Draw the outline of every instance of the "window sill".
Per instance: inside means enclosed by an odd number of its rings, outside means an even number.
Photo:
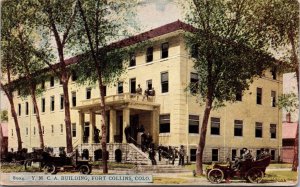
[[[135,66],[132,66],[128,67],[128,70],[135,69],[137,67]]]
[[[255,139],[259,139],[262,140],[264,138],[262,137],[255,137]]]
[[[198,133],[189,133],[189,136],[200,136],[200,134]]]
[[[148,66],[146,65],[151,65],[155,63],[152,61],[150,62],[146,62],[145,65]]]
[[[232,136],[235,138],[243,138],[243,136]]]
[[[217,137],[221,137],[221,135],[219,134],[210,134],[210,136]]]
[[[170,136],[170,133],[159,133],[160,138],[161,137]]]
[[[169,92],[164,92],[166,93],[161,93],[161,96],[169,95]]]

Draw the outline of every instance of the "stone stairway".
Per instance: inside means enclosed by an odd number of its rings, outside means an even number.
[[[133,144],[129,143],[107,143],[107,150],[109,153],[109,160],[107,161],[114,162],[115,162],[117,157],[121,155],[121,162],[124,163],[138,163],[144,165],[151,164],[151,160],[148,158],[148,154],[143,152],[137,147]],[[78,150],[80,155],[81,155],[84,149],[88,149],[89,153],[89,157],[94,161],[94,151],[101,149],[101,144],[80,144],[82,145],[78,145]]]

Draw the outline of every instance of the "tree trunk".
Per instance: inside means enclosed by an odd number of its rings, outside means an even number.
[[[35,86],[32,86],[31,89],[31,94],[33,105],[35,109],[36,113],[36,118],[39,132],[40,144],[40,148],[43,149],[44,149],[44,142],[42,128],[41,122],[40,118],[39,109],[37,105],[36,97],[35,92],[35,88],[36,90]]]
[[[205,145],[207,128],[209,118],[212,107],[212,98],[209,94],[206,100],[205,110],[204,112],[201,130],[200,139],[197,149],[196,158],[196,173],[199,175],[203,175],[203,164],[202,166],[203,158],[203,154]]]
[[[22,141],[20,131],[18,120],[17,114],[15,110],[13,98],[13,93],[8,91],[4,90],[8,98],[9,102],[11,106],[11,113],[14,120],[15,126],[17,137],[18,146],[18,150],[19,152],[22,148]]]
[[[102,139],[101,140],[102,149],[103,173],[108,173],[108,169],[107,162],[108,158],[107,157],[108,155],[106,145],[107,141],[106,143],[106,115],[105,104],[104,87],[101,78],[101,76],[98,80],[99,84],[100,96],[100,108],[102,118],[101,125],[102,134],[101,132]],[[100,73],[100,70],[99,71]]]
[[[62,81],[63,91],[64,97],[64,101],[65,117],[66,135],[66,139],[67,153],[69,153],[73,152],[72,138],[71,129],[71,124],[70,107],[69,99],[68,84],[68,80],[67,78],[63,80]]]

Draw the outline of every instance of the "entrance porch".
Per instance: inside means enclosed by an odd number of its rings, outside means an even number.
[[[145,133],[149,133],[153,139],[153,143],[158,144],[158,139],[159,111],[160,105],[154,102],[153,98],[143,100],[143,96],[139,95],[127,93],[115,95],[105,97],[106,107],[106,131],[107,143],[128,143],[126,139],[125,130],[126,127],[130,127],[129,130],[129,135],[132,143],[136,143],[138,134],[138,129],[143,126],[145,130]],[[101,143],[98,134],[101,136],[101,132],[100,121],[103,118],[96,116],[99,115],[100,117],[100,98],[92,99],[81,101],[81,105],[71,108],[79,111],[79,128],[78,132],[79,136],[78,144],[88,144]],[[85,119],[88,114],[89,116],[89,122]]]

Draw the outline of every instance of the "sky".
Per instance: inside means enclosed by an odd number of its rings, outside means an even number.
[[[140,28],[140,32],[144,32],[151,29],[173,22],[179,19],[182,20],[182,16],[179,5],[174,1],[176,0],[143,0],[141,4],[138,8],[136,13],[137,15],[137,21],[139,24]],[[2,92],[0,95],[0,108],[1,110],[6,109],[8,109],[8,102],[6,97]]]

